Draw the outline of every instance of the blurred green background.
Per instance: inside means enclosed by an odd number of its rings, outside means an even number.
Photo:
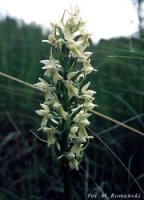
[[[40,121],[35,112],[43,98],[42,94],[34,89],[10,79],[0,76],[0,200],[58,200],[63,198],[63,179],[61,171],[52,161],[48,147],[34,136],[31,131],[36,132]],[[130,126],[143,132],[144,130],[144,49],[143,30],[140,26],[140,31],[135,37],[127,38],[115,38],[108,40],[101,40],[97,45],[92,42],[89,50],[94,53],[91,59],[92,65],[99,70],[88,77],[91,82],[91,87],[97,92],[95,102],[98,106],[96,111],[125,123]],[[50,45],[40,43],[42,39],[47,39],[48,32],[43,33],[41,27],[34,24],[28,25],[21,21],[7,17],[0,21],[0,71],[16,78],[32,84],[36,83],[39,77],[43,77],[43,72],[41,68],[40,60],[49,58]],[[142,193],[128,173],[114,155],[96,137],[90,143],[80,167],[80,171],[72,171],[72,178],[74,199],[87,199],[88,193],[99,193],[103,192],[112,193]],[[143,188],[144,182],[144,164],[143,160],[144,154],[144,138],[136,133],[115,124],[99,116],[93,114],[90,127],[115,153],[132,173]]]

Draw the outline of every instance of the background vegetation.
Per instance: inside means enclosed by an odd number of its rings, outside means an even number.
[[[32,129],[35,133],[39,125],[39,119],[35,113],[35,109],[39,108],[39,104],[43,98],[42,94],[34,89],[26,85],[2,76],[0,76],[0,200],[46,200],[58,200],[63,198],[63,178],[60,169],[52,162],[48,147],[34,136],[31,132]],[[123,122],[130,126],[143,132],[144,127],[144,42],[142,37],[122,38],[118,38],[107,40],[101,40],[97,45],[92,43],[90,49],[93,53],[92,60],[92,64],[99,71],[88,77],[92,83],[92,87],[97,93],[95,101],[99,106],[95,110],[101,113]],[[73,171],[72,173],[74,192],[74,199],[87,199],[88,193],[97,193],[106,192],[110,194],[115,192],[124,194],[129,193],[141,193],[139,188],[120,162],[98,138],[102,139],[122,161],[125,165],[132,173],[142,187],[144,184],[144,164],[143,160],[144,154],[144,138],[137,134],[105,119],[97,115],[91,117],[91,128],[94,132],[96,136],[87,149],[79,171]],[[8,16],[6,19],[0,21],[0,72],[7,74],[28,83],[33,84],[37,82],[38,77],[42,77],[43,75],[39,61],[49,57],[49,45],[41,43],[41,40],[47,38],[48,33],[43,33],[40,27],[33,24],[27,25]]]

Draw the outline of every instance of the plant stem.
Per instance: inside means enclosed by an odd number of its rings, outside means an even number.
[[[64,200],[72,200],[73,199],[72,196],[72,187],[71,176],[71,172],[69,167],[68,162],[66,159],[65,161],[66,161],[64,166],[63,164],[63,169],[64,183]]]
[[[64,179],[64,200],[70,200],[74,199],[72,197],[72,188],[71,175],[71,171],[69,165],[69,161],[67,157],[63,157],[62,166],[63,175]],[[66,153],[68,149],[68,135],[67,133],[69,132],[63,132],[63,136],[62,138],[61,145],[62,155],[65,151]]]

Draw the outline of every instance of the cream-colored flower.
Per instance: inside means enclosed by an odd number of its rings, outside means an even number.
[[[75,124],[73,125],[72,125],[70,129],[70,133],[69,136],[71,140],[77,137],[77,135],[76,135],[78,131],[79,127]]]
[[[64,13],[60,22],[61,22],[62,26],[69,29],[75,25],[79,23],[80,19],[79,15],[80,11],[77,7],[73,9],[72,7],[70,12],[66,10],[65,12],[64,10]]]
[[[89,82],[83,86],[81,90],[82,94],[83,93],[87,90],[90,85],[90,82]]]
[[[50,34],[48,37],[49,44],[50,43],[53,45],[55,45],[57,41],[54,34]]]
[[[41,81],[35,84],[34,85],[40,90],[44,92],[45,92],[45,99],[47,102],[47,100],[51,99],[52,95],[52,91],[53,89],[49,87],[49,84],[44,80],[40,78],[38,79]]]
[[[52,27],[51,31],[51,35],[50,33],[48,37],[48,42],[52,44],[53,45],[55,45],[57,41],[56,34],[56,23],[50,23],[51,27]]]
[[[87,84],[83,86],[81,90],[82,94],[81,96],[86,100],[87,100],[88,103],[90,101],[88,100],[93,100],[93,95],[97,93],[96,92],[92,90],[89,90],[88,88],[90,84],[90,82],[87,83]]]
[[[55,102],[53,105],[53,107],[62,118],[66,120],[67,119],[68,113],[65,111],[64,110],[62,106],[59,102]]]
[[[41,68],[46,70],[44,74],[45,76],[50,77],[52,72],[54,74],[53,77],[56,73],[57,75],[59,70],[60,70],[61,66],[57,60],[56,61],[53,57],[49,60],[45,60],[39,61],[45,65]]]
[[[84,72],[86,74],[90,74],[93,70],[93,68],[90,62],[90,60],[85,60],[84,58],[83,62]]]
[[[87,60],[92,54],[92,52],[83,52],[82,51],[81,56],[78,60],[80,62],[84,61],[82,60]]]
[[[79,162],[76,160],[78,159],[72,158],[69,160],[69,165],[71,169],[74,169],[79,170],[79,166],[78,168]]]
[[[75,154],[70,152],[68,153],[67,154],[67,158],[70,159],[75,158]]]
[[[79,137],[85,140],[86,139],[93,138],[93,137],[88,135],[86,130],[84,126],[80,126],[80,128],[78,134]]]
[[[70,80],[66,80],[68,81],[65,81],[65,86],[67,87],[68,91],[70,97],[74,96],[78,96],[78,93],[79,91],[77,87],[74,87],[72,83],[74,83]]]
[[[67,79],[70,80],[79,73],[82,72],[80,70],[78,71],[69,72],[67,75]]]
[[[78,170],[79,168],[78,169],[79,162],[76,160],[75,155],[74,153],[69,152],[67,155],[67,157],[69,161],[69,165],[71,169],[75,169]]]
[[[63,78],[58,72],[58,70],[54,69],[51,71],[52,78],[54,83],[58,83],[56,82],[63,79]]]
[[[55,60],[52,56],[50,60],[41,60],[40,62],[44,64],[46,66],[42,67],[42,69],[46,69],[57,68],[61,68],[61,65],[60,65],[58,60]]]
[[[62,80],[63,78],[59,73],[61,66],[62,65],[59,65],[58,61],[53,59],[53,58],[49,60],[42,60],[41,63],[45,64],[45,66],[41,68],[46,70],[44,74],[46,76],[49,78],[52,77],[53,82],[56,83],[57,83],[58,80]]]
[[[43,132],[47,134],[48,145],[49,147],[55,143],[55,141],[56,141],[54,136],[55,130],[54,128],[49,128],[45,127],[43,130]]]
[[[37,110],[36,111],[37,114],[43,117],[41,123],[41,128],[39,129],[42,129],[46,126],[48,119],[50,116],[50,111],[48,105],[44,104],[40,104],[43,109]]]
[[[81,55],[82,52],[81,52],[79,47],[81,46],[83,42],[81,41],[77,41],[71,40],[67,42],[67,46],[70,50],[70,52],[72,56],[72,57],[76,58],[77,57],[82,57],[82,53]]]
[[[81,95],[85,98],[83,99],[88,99],[86,100],[90,99],[93,100],[93,95],[97,93],[96,92],[92,90],[88,90],[86,91]]]
[[[87,118],[92,114],[87,113],[83,110],[82,110],[73,118],[75,119],[73,119],[75,123],[81,126],[81,125],[86,126],[90,124],[89,120]]]
[[[98,105],[93,104],[91,100],[88,98],[85,100],[84,106],[85,110],[91,111],[89,110],[91,110]]]
[[[36,111],[37,114],[44,117],[48,117],[48,115],[50,111],[48,105],[44,104],[40,104],[43,109],[37,110]]]
[[[75,154],[77,158],[81,157],[82,156],[83,148],[83,144],[80,143],[82,142],[77,142],[76,140],[76,142],[72,147],[70,151],[71,153]]]
[[[39,82],[35,84],[34,85],[40,90],[44,92],[47,92],[45,91],[49,90],[49,84],[45,81],[43,79],[39,78],[40,82]]]

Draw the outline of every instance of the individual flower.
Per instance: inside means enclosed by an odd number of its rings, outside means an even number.
[[[44,74],[45,76],[49,78],[52,77],[53,82],[56,83],[57,83],[58,80],[62,80],[63,78],[59,73],[61,66],[58,61],[59,60],[55,60],[53,57],[52,55],[50,60],[43,60],[40,62],[44,64],[45,65],[41,68],[45,70],[46,70]]]
[[[70,151],[70,152],[76,156],[78,158],[82,156],[83,149],[83,145],[80,140],[76,140],[76,142],[72,147]],[[84,141],[84,140],[83,139],[83,141]]]
[[[78,170],[79,168],[78,167],[79,163],[75,157],[75,154],[70,152],[70,153],[67,154],[67,157],[69,161],[69,165],[71,169],[75,169]]]
[[[59,73],[57,69],[52,69],[51,72],[52,79],[55,85],[60,79],[61,81],[63,78]]]
[[[80,62],[84,61],[82,60],[87,60],[92,54],[92,52],[82,52],[80,58],[77,60]]]
[[[39,82],[35,84],[34,85],[40,90],[44,92],[47,92],[45,91],[49,90],[49,84],[45,81],[43,79],[39,78],[40,82]]]
[[[40,62],[44,64],[45,66],[41,68],[44,69],[48,69],[57,68],[61,68],[61,66],[58,61],[59,60],[55,60],[51,54],[50,59],[51,60],[41,60]]]
[[[85,103],[83,105],[85,110],[91,111],[93,108],[97,106],[96,104],[92,103],[92,100],[88,98],[85,98]]]
[[[64,110],[61,104],[57,102],[56,101],[53,105],[54,110],[56,110],[61,117],[61,118],[66,120],[68,115],[69,114],[65,111]]]
[[[93,70],[93,68],[90,63],[90,60],[88,60],[84,59],[83,61],[84,73],[86,74],[90,74]]]
[[[77,87],[73,86],[73,82],[70,80],[66,80],[65,83],[66,88],[67,86],[68,92],[70,97],[75,96],[77,96],[79,91]]]
[[[70,159],[69,160],[69,165],[71,169],[75,169],[78,170],[79,169],[78,164],[79,166],[79,163],[76,158],[72,158]]]
[[[56,141],[54,136],[55,130],[54,128],[49,128],[45,127],[43,130],[43,132],[47,134],[48,147],[49,147],[55,143],[55,141]]]
[[[78,131],[79,127],[75,124],[74,125],[70,127],[70,132],[69,136],[71,140],[77,137],[77,135],[76,135]]]
[[[67,79],[70,80],[78,74],[81,73],[81,70],[76,71],[70,72],[67,74]]]
[[[45,104],[40,104],[43,109],[37,110],[36,111],[37,114],[44,117],[48,117],[49,111],[50,113],[49,107]]]
[[[45,100],[51,99],[52,95],[52,89],[46,81],[40,78],[38,79],[41,81],[35,84],[34,85],[40,90],[44,92],[45,92]]]
[[[43,109],[37,110],[36,111],[37,114],[43,117],[41,123],[41,128],[39,129],[42,129],[46,126],[49,116],[50,111],[48,105],[44,104],[40,104]]]
[[[74,122],[80,126],[83,125],[84,126],[88,126],[90,123],[88,119],[88,118],[91,114],[88,113],[83,110],[82,110],[74,117],[73,121],[74,119]]]
[[[90,138],[94,138],[93,137],[88,135],[86,130],[84,126],[80,126],[78,134],[79,137],[85,139],[86,140]]]
[[[77,41],[71,40],[67,42],[67,46],[70,50],[71,55],[75,58],[77,57],[81,57],[82,56],[82,52],[80,51],[79,47],[82,46],[83,41]]]
[[[91,103],[93,99],[93,95],[97,93],[96,92],[92,90],[90,90],[88,89],[90,84],[90,82],[87,83],[87,84],[82,87],[81,92],[81,96],[79,96],[83,98],[88,102],[90,99],[91,101]]]

